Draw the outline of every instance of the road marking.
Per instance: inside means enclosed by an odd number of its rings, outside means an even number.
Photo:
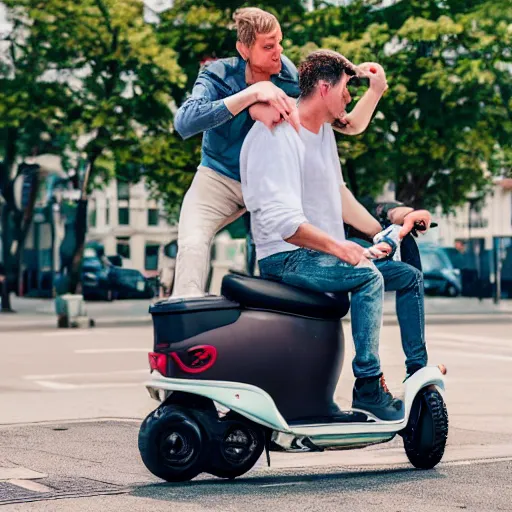
[[[433,340],[439,341],[446,340],[457,342],[462,342],[469,345],[475,345],[484,346],[495,345],[501,347],[505,347],[507,346],[512,348],[512,344],[507,339],[482,336],[461,335],[448,333],[434,333],[427,336],[428,341]]]
[[[44,473],[37,472],[27,468],[20,466],[15,467],[0,467],[0,481],[21,480],[46,478],[48,475]]]
[[[448,350],[443,350],[443,355],[455,355],[459,357],[473,358],[480,359],[484,359],[500,361],[512,361],[512,356],[507,356],[495,354],[479,353],[471,353],[462,351]]]
[[[64,330],[54,331],[49,332],[45,332],[41,333],[41,336],[48,337],[55,337],[78,336],[82,336],[92,334],[104,334],[106,332],[93,329],[68,329]]]
[[[259,487],[263,488],[268,487],[273,487],[290,486],[306,484],[308,482],[302,481],[298,481],[300,482],[294,482],[280,483],[270,484],[260,485]]]
[[[54,489],[49,488],[45,485],[39,483],[32,480],[9,480],[8,482],[14,485],[34,492],[43,493],[47,493],[54,492]]]
[[[479,459],[473,459],[454,461],[441,462],[441,466],[464,466],[486,464],[490,464],[494,463],[512,461],[512,457],[495,457],[497,458]]]
[[[493,349],[499,352],[508,352],[512,351],[512,347],[502,346],[504,347],[486,346],[481,345],[477,346],[470,343],[466,343],[459,341],[454,341],[446,339],[444,340],[429,340],[428,345],[443,347],[451,347],[458,348],[461,350],[467,350],[473,353],[479,354],[480,353],[489,353],[487,352],[479,352],[475,349],[489,350]]]
[[[143,374],[149,374],[149,368],[147,369],[130,370],[126,370],[103,372],[77,373],[57,374],[35,375],[29,375],[22,377],[26,380],[50,380],[70,378],[95,377],[99,376],[118,375]]]
[[[126,388],[135,387],[142,387],[143,383],[142,381],[137,383],[104,383],[82,384],[76,384],[57,382],[40,380],[36,380],[35,383],[43,387],[56,390],[63,391],[75,390],[96,389]]]
[[[149,353],[151,350],[151,348],[105,348],[101,349],[78,349],[73,352],[79,354],[96,354],[119,353]]]

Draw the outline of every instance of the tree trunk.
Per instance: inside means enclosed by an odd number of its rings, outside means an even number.
[[[420,209],[424,207],[424,192],[426,187],[432,176],[431,174],[418,177],[411,175],[407,176],[405,180],[397,184],[397,189],[396,196],[397,200],[415,209]]]
[[[12,128],[7,128],[5,133],[6,137],[4,152],[4,159],[0,165],[0,192],[5,202],[1,210],[0,214],[2,246],[3,274],[4,278],[0,284],[1,302],[0,312],[13,312],[10,300],[10,292],[16,278],[16,273],[15,264],[12,257],[11,246],[13,238],[12,233],[13,233],[11,220],[12,214],[15,210],[13,188],[13,182],[11,179],[12,169],[16,156],[17,129]]]
[[[90,177],[94,170],[95,161],[101,155],[101,149],[96,148],[91,155],[89,159],[89,163],[84,178],[81,191],[81,197],[78,202],[75,220],[76,240],[75,250],[72,257],[71,266],[69,273],[68,289],[70,293],[76,293],[80,280],[81,267],[85,242],[87,227],[87,207],[88,203],[87,190]]]
[[[0,313],[13,312],[10,300],[10,294],[11,284],[13,281],[12,269],[13,267],[11,259],[10,246],[11,247],[9,217],[10,219],[10,210],[9,205],[5,204],[1,213],[1,220],[2,228],[1,232],[2,236],[2,245],[3,275],[1,271],[3,279],[0,283],[1,291],[1,304]]]
[[[34,179],[28,200],[28,203],[23,214],[20,229],[16,232],[18,233],[15,259],[17,271],[17,288],[19,296],[24,296],[23,279],[23,259],[25,242],[32,225],[34,210],[40,183],[39,170],[35,165],[31,172],[34,173]]]
[[[85,244],[87,221],[87,198],[78,200],[77,210],[75,219],[76,241],[75,250],[73,255],[69,272],[69,278],[68,291],[73,294],[77,292],[78,286],[80,282],[80,277],[82,260]]]

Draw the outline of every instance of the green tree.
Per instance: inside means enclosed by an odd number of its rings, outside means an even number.
[[[143,4],[137,0],[118,2],[114,0],[87,0],[77,3],[66,0],[49,0],[42,2],[35,0],[8,0],[6,4],[26,22],[26,31],[32,35],[38,29],[47,37],[48,44],[38,46],[43,49],[41,58],[46,67],[54,69],[55,80],[61,84],[66,105],[58,114],[66,121],[62,131],[66,137],[68,147],[79,156],[79,164],[84,170],[80,185],[81,195],[77,212],[77,243],[72,259],[69,288],[73,292],[77,285],[86,229],[87,194],[114,176],[126,181],[138,181],[143,164],[150,154],[153,142],[173,144],[172,122],[173,90],[185,85],[185,77],[178,64],[175,50],[158,43],[153,27],[144,22],[142,14]]]
[[[439,205],[448,210],[464,201],[469,191],[483,188],[490,184],[490,174],[510,165],[510,96],[511,86],[510,59],[512,10],[508,1],[500,5],[489,2],[474,2],[471,6],[456,0],[445,2],[415,0],[410,2],[398,2],[386,9],[371,8],[370,2],[354,2],[346,7],[333,7],[308,14],[298,32],[307,32],[308,44],[290,46],[289,53],[297,61],[318,46],[336,49],[356,62],[376,61],[382,64],[387,73],[390,88],[379,105],[378,112],[366,133],[356,138],[341,137],[339,145],[346,178],[358,196],[375,195],[388,180],[396,184],[397,198],[414,206],[433,207]],[[318,39],[318,26],[323,37]],[[355,90],[356,100],[361,91]]]
[[[62,126],[62,111],[67,101],[60,83],[48,79],[48,73],[52,73],[52,62],[47,59],[46,50],[50,45],[52,37],[47,31],[44,23],[35,23],[31,26],[21,7],[5,2],[10,7],[9,16],[12,26],[3,44],[0,59],[0,189],[4,205],[1,210],[3,264],[7,279],[7,292],[2,299],[2,310],[10,309],[8,290],[16,288],[16,283],[19,277],[25,239],[32,220],[32,213],[40,178],[37,168],[17,165],[27,157],[53,150],[52,143],[53,136]],[[23,210],[15,203],[14,184],[17,179],[23,179],[23,173],[32,183],[32,191]]]

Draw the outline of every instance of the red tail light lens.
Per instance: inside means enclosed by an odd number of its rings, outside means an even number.
[[[167,376],[167,365],[168,359],[166,354],[151,352],[148,355],[149,363],[151,371],[152,372],[155,370],[159,372],[162,376]]]

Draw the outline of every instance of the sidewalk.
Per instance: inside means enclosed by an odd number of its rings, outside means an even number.
[[[512,300],[503,300],[498,306],[490,299],[485,299],[481,301],[475,298],[460,297],[456,298],[426,297],[425,308],[428,323],[470,323],[490,321],[504,323],[512,323]],[[54,307],[54,301],[50,299],[36,299],[20,298],[13,296],[11,301],[16,314],[0,314],[0,332],[5,332],[17,330],[49,330],[57,327],[57,320]],[[151,318],[148,312],[150,300],[123,300],[111,302],[86,302],[88,315],[95,320],[95,327],[111,327],[135,325],[151,325]],[[388,325],[396,323],[394,293],[386,293],[384,307],[384,323]],[[346,318],[350,321],[350,314]]]
[[[53,329],[57,327],[57,318],[53,299],[21,298],[11,295],[11,304],[16,313],[0,313],[0,331]],[[148,312],[150,300],[121,300],[112,302],[86,302],[86,309],[90,318],[94,319],[96,327],[111,327],[133,325],[151,325],[151,318]]]
[[[434,324],[461,323],[473,323],[490,322],[510,323],[512,326],[512,300],[502,300],[498,305],[494,303],[492,299],[485,299],[481,300],[471,297],[459,297],[455,298],[441,297],[427,297],[425,299],[425,311],[427,323]],[[384,310],[384,325],[391,325],[397,323],[395,308],[395,300],[394,293],[390,292],[385,294]]]

